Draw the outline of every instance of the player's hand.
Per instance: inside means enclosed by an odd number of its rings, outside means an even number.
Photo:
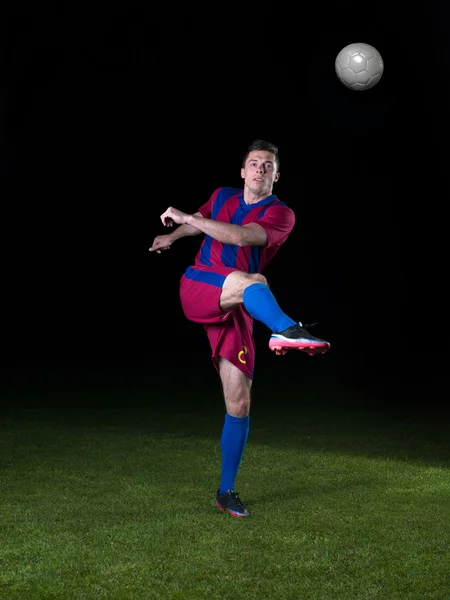
[[[164,226],[173,227],[174,224],[180,225],[185,224],[189,215],[173,207],[169,207],[160,217],[161,220]]]
[[[173,242],[171,235],[167,234],[168,235],[163,235],[157,236],[154,240],[152,245],[149,249],[150,252],[155,252],[159,254],[164,250],[168,250]]]

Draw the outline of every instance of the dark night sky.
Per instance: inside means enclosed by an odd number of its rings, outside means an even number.
[[[181,239],[165,256],[147,253],[154,237],[163,231],[158,216],[170,205],[193,213],[219,185],[240,186],[240,162],[243,151],[254,138],[266,138],[280,145],[282,169],[275,193],[296,211],[298,225],[266,273],[279,302],[293,318],[319,322],[317,333],[331,341],[333,352],[323,359],[323,369],[344,365],[377,373],[412,372],[423,360],[436,371],[444,366],[442,343],[435,344],[436,324],[446,316],[430,287],[446,275],[444,210],[448,195],[448,118],[450,62],[450,16],[443,3],[428,3],[427,14],[397,13],[378,3],[348,14],[341,8],[330,12],[311,7],[300,22],[285,11],[244,17],[201,15],[156,16],[149,10],[115,10],[101,16],[15,16],[1,25],[4,62],[0,91],[2,129],[3,353],[4,369],[45,369],[75,365],[140,364],[159,369],[151,357],[156,347],[162,365],[176,365],[185,359],[209,368],[209,349],[201,328],[186,322],[178,302],[178,281],[197,251],[201,238]],[[384,58],[385,72],[379,85],[364,93],[349,92],[335,79],[334,60],[341,47],[358,40],[374,45]],[[273,365],[266,346],[268,331],[256,324],[259,362]]]

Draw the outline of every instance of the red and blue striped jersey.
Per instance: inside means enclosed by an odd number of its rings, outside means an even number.
[[[248,205],[244,201],[242,189],[222,187],[215,190],[208,201],[197,210],[205,218],[240,225],[256,222],[266,230],[268,241],[266,246],[248,246],[242,247],[222,243],[206,235],[196,256],[194,267],[230,267],[250,273],[261,273],[285,241],[293,229],[295,222],[295,215],[292,209],[279,200],[276,195],[272,195],[254,204]]]

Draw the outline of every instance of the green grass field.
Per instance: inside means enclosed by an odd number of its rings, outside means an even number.
[[[238,600],[403,600],[450,600],[450,447],[447,421],[436,412],[391,405],[382,392],[308,385],[279,398],[262,379],[260,386],[255,385],[250,434],[236,488],[253,513],[248,519],[236,519],[214,507],[220,462],[219,438],[224,417],[219,388],[207,385],[199,398],[191,384],[182,395],[179,388],[169,392],[146,385],[55,387],[51,393],[27,391],[12,398],[2,414],[0,436],[1,497],[0,502],[0,598],[11,600],[113,599],[118,600],[209,600],[231,598]]]

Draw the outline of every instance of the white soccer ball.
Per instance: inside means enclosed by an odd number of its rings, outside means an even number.
[[[382,76],[384,69],[384,62],[379,52],[373,46],[363,43],[355,43],[346,46],[340,51],[335,60],[335,68],[337,76],[343,85],[352,90],[359,91],[363,91],[372,88],[378,83]]]

